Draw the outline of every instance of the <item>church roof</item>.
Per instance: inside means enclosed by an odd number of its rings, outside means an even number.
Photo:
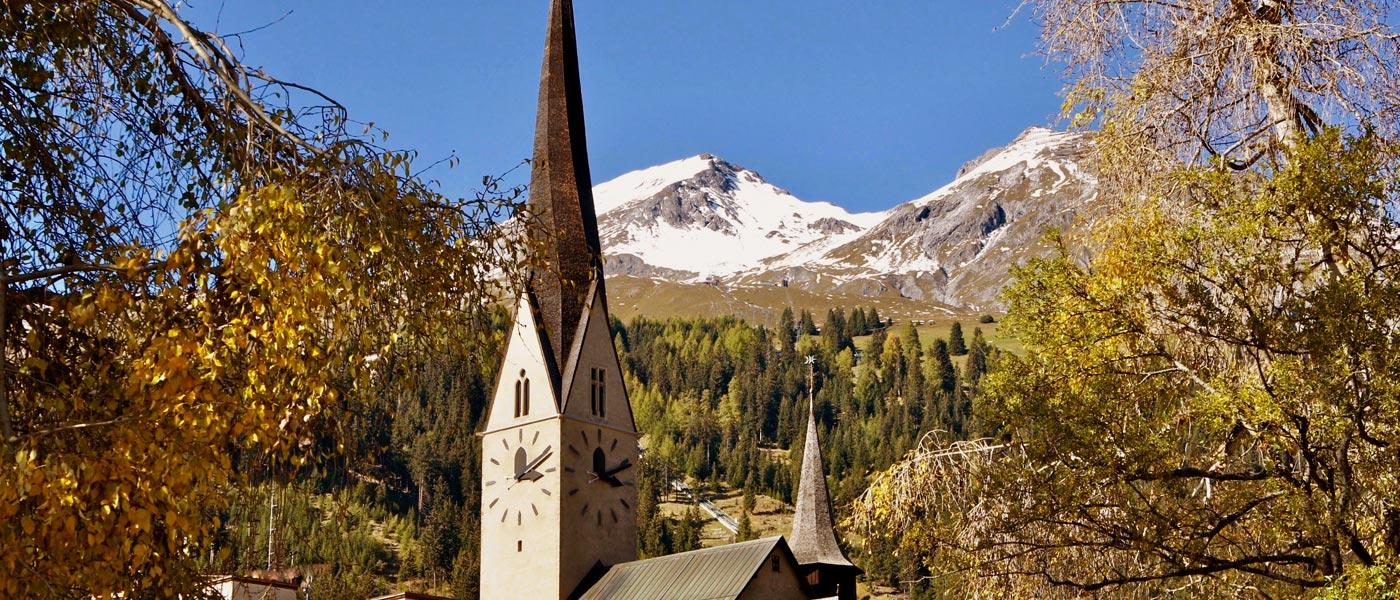
[[[836,538],[830,499],[813,407],[809,399],[808,423],[803,455],[791,540],[791,548],[800,564],[822,564],[854,567],[842,550]]]
[[[796,563],[783,537],[778,536],[615,565],[582,596],[580,600],[725,600],[739,598],[775,549],[780,547],[795,567]]]
[[[530,287],[538,304],[549,352],[556,366],[567,364],[584,306],[584,298],[594,277],[601,280],[601,252],[588,159],[572,0],[552,0],[541,76],[536,131],[528,205],[533,221],[530,228],[532,241],[542,253],[543,263],[532,276]]]

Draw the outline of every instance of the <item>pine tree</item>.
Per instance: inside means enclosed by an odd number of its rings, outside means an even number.
[[[847,322],[852,336],[865,336],[870,334],[870,330],[865,312],[863,308],[857,307],[852,310]]]
[[[872,330],[883,329],[885,325],[876,308],[872,306],[869,310],[867,316],[867,323]]]
[[[987,362],[989,347],[984,338],[980,328],[975,328],[972,343],[969,349],[967,363],[967,378],[970,384],[976,385],[989,368]]]
[[[755,537],[753,530],[749,513],[746,509],[741,514],[738,525],[738,530],[735,536],[735,541],[738,542],[753,540]]]
[[[803,335],[813,336],[819,334],[817,327],[811,314],[807,309],[802,310],[798,327],[799,332]]]
[[[459,553],[453,570],[451,590],[456,598],[479,598],[479,580],[480,562],[476,542],[469,548],[464,547],[463,551]]]
[[[954,322],[951,328],[949,336],[949,350],[952,356],[962,356],[968,354],[968,349],[960,322]]]
[[[839,309],[830,309],[821,332],[823,341],[827,344],[829,351],[834,354],[852,345],[851,338],[843,312]]]
[[[792,356],[795,347],[797,334],[797,326],[791,307],[785,307],[780,318],[779,325],[779,332],[781,347],[782,356]]]
[[[703,520],[697,508],[692,505],[686,510],[681,519],[674,540],[675,551],[684,552],[699,549],[701,545],[701,534],[703,527]]]
[[[459,506],[440,493],[431,501],[430,510],[422,530],[420,538],[424,552],[421,556],[423,572],[436,580],[447,577],[454,569],[460,546],[460,527],[462,520]]]
[[[921,343],[919,334],[917,329],[912,321],[908,321],[902,333],[906,349],[909,349],[917,351],[921,350]]]
[[[865,360],[867,368],[877,370],[881,369],[881,356],[884,347],[887,341],[888,335],[885,329],[876,329],[872,335],[868,344],[865,354]]]
[[[945,340],[940,339],[935,341],[934,349],[929,358],[931,381],[935,381],[944,393],[951,393],[955,386],[955,370],[951,359],[948,345]]]

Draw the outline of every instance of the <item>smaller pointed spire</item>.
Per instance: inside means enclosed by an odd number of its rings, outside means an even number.
[[[809,383],[809,413],[791,541],[791,548],[799,563],[805,565],[817,564],[850,567],[854,566],[845,555],[837,541],[833,516],[815,417],[814,406]]]

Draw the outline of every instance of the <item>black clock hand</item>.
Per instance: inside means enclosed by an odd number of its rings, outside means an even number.
[[[631,467],[630,459],[625,459],[619,466],[607,471],[602,475],[605,477],[612,477],[618,473]]]
[[[539,457],[529,463],[517,476],[518,477],[535,470],[539,465],[549,458],[552,454],[552,447],[546,447]]]
[[[620,465],[597,476],[598,478],[603,480],[616,487],[623,485],[622,482],[615,477],[616,474],[631,467],[630,459],[625,459]]]
[[[552,455],[552,447],[547,447],[540,456],[525,466],[523,470],[515,475],[514,480],[507,489],[513,488],[515,484],[521,481],[536,481],[543,478],[543,474],[539,473],[535,469]]]

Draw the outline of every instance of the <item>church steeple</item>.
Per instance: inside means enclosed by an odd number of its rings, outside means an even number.
[[[855,597],[855,576],[861,572],[844,554],[836,537],[833,516],[810,389],[811,385],[809,375],[809,401],[808,420],[791,539],[791,548],[810,585],[821,597],[834,596],[844,599]]]
[[[839,546],[835,533],[831,505],[813,406],[809,399],[809,413],[791,541],[792,550],[801,564],[818,563],[836,565],[853,566]]]
[[[584,117],[572,4],[572,0],[552,0],[541,78],[528,208],[536,220],[531,230],[531,239],[539,246],[546,264],[532,276],[530,288],[539,309],[548,352],[556,369],[563,369],[567,363],[590,284],[596,279],[601,289],[601,253],[587,153]]]

